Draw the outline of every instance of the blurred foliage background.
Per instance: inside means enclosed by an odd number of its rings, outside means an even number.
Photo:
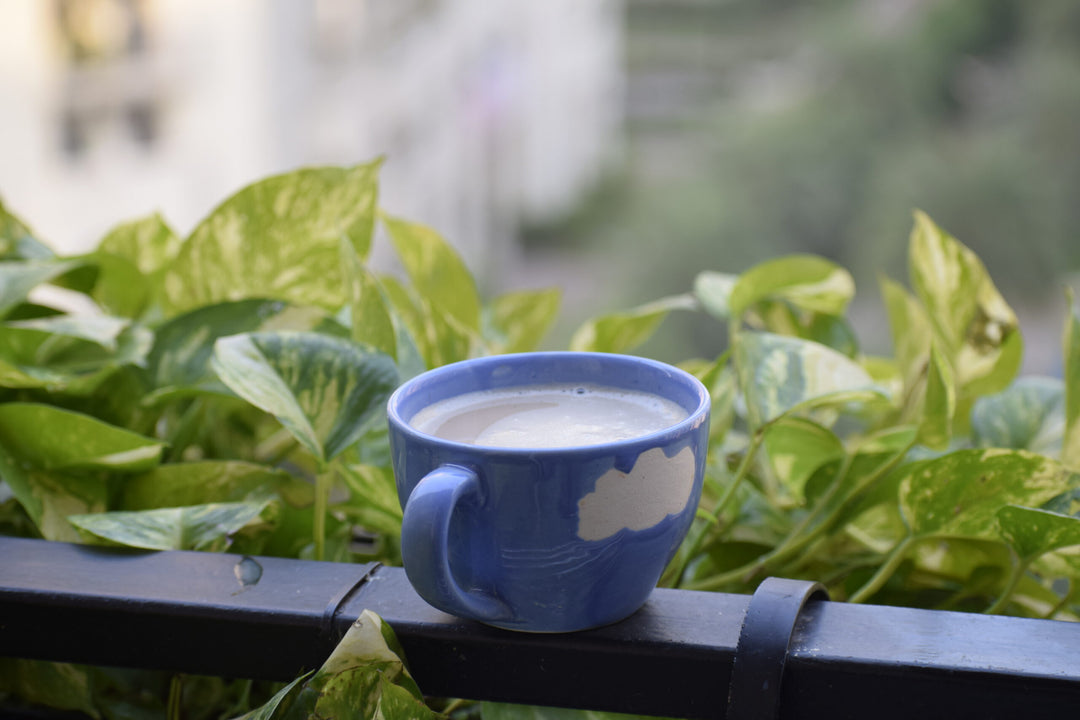
[[[1028,365],[1037,371],[1055,370],[1064,275],[1080,262],[1080,3],[1070,0],[828,0],[812,3],[778,0],[632,1],[626,6],[627,132],[623,163],[575,214],[525,233],[525,245],[536,256],[573,248],[578,268],[594,294],[584,309],[568,308],[567,328],[585,315],[687,290],[699,269],[738,272],[767,257],[795,251],[819,253],[850,268],[860,289],[852,317],[868,344],[887,343],[876,275],[906,278],[906,246],[913,208],[922,208],[982,258],[995,281],[1018,310],[1028,339]],[[676,317],[643,352],[667,359],[716,354],[723,346],[723,333],[714,326]]]

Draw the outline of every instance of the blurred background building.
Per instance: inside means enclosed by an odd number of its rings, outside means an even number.
[[[348,164],[385,156],[380,199],[387,211],[432,225],[454,241],[478,274],[485,275],[523,223],[568,213],[596,180],[617,146],[622,110],[621,8],[618,2],[562,0],[505,4],[496,0],[229,0],[0,0],[0,172],[0,195],[59,251],[72,252],[92,247],[114,222],[159,210],[184,234],[224,196],[259,177],[310,164]]]
[[[0,0],[0,197],[62,252],[90,246],[116,221],[159,210],[183,233],[228,193],[264,175],[307,164],[347,164],[385,155],[382,203],[387,211],[431,224],[458,246],[486,290],[560,283],[567,294],[556,346],[583,317],[688,289],[700,269],[737,272],[765,258],[788,252],[818,252],[852,269],[859,290],[853,318],[869,351],[888,350],[877,275],[906,281],[906,250],[913,209],[920,208],[976,252],[1018,313],[1027,339],[1028,371],[1058,369],[1064,284],[1080,260],[1080,1],[1059,0],[542,0]],[[676,316],[644,352],[668,359],[716,353],[725,341],[715,322]]]

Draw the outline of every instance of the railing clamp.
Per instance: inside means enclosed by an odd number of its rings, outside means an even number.
[[[726,720],[763,720],[777,718],[779,712],[781,683],[790,640],[797,620],[805,604],[811,600],[828,600],[828,592],[820,583],[779,578],[767,578],[759,586],[753,595],[743,622],[736,648],[729,689]]]

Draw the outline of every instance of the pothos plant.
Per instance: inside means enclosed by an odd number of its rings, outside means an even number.
[[[378,162],[347,168],[311,168],[262,180],[234,194],[181,239],[157,214],[119,225],[89,254],[58,257],[18,217],[0,207],[0,531],[12,535],[160,550],[179,549],[396,563],[401,518],[386,440],[384,402],[398,383],[426,369],[472,356],[535,349],[559,312],[558,289],[524,290],[484,300],[458,254],[431,228],[388,216],[377,208]],[[804,255],[773,259],[738,275],[703,271],[690,292],[586,322],[572,337],[571,349],[631,353],[674,311],[708,312],[727,335],[728,350],[718,358],[685,361],[713,393],[713,419],[705,492],[692,530],[661,582],[669,586],[748,593],[767,574],[821,580],[836,599],[1076,620],[1080,559],[1080,318],[1070,309],[1063,340],[1064,378],[1016,378],[1023,347],[1016,318],[973,253],[918,212],[910,241],[909,286],[884,277],[879,282],[894,342],[891,357],[864,355],[845,314],[856,289],[849,273],[826,259]],[[151,676],[110,669],[16,660],[0,660],[0,700],[81,710],[95,717],[180,716],[303,717],[349,710],[388,718],[480,713],[489,720],[506,720],[548,712],[505,705],[425,702],[398,659],[389,628],[368,616],[320,672],[281,688],[212,678]],[[402,272],[380,273],[367,263],[376,234],[393,244]]]

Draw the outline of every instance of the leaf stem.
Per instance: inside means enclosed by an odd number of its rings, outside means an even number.
[[[735,581],[749,582],[756,574],[775,567],[815,542],[832,529],[833,525],[846,509],[851,497],[834,507],[825,518],[804,535],[799,536],[820,514],[842,485],[843,478],[849,470],[853,455],[848,455],[838,472],[837,478],[812,512],[807,515],[773,550],[738,568],[684,585],[685,589],[714,590]],[[874,471],[862,484],[860,491],[871,486],[897,466],[915,443],[911,443]]]
[[[325,560],[326,534],[326,525],[329,503],[329,499],[334,477],[334,467],[322,464],[315,480],[313,531],[314,549],[315,560]]]
[[[167,439],[169,446],[167,456],[167,462],[177,462],[182,458],[182,454],[192,442],[196,436],[203,417],[204,403],[201,398],[194,398],[180,416],[175,426]]]
[[[908,535],[896,544],[885,561],[878,569],[876,573],[861,588],[848,598],[849,603],[862,603],[869,599],[878,592],[897,570],[911,546],[916,542],[916,536]]]
[[[689,561],[700,553],[710,529],[716,522],[735,496],[737,490],[748,473],[754,458],[763,440],[763,428],[759,428],[753,435],[746,449],[734,476],[728,486],[725,492],[709,515],[714,523],[702,524],[700,530],[687,540],[689,544],[687,551],[678,553],[679,561],[664,575],[676,589],[681,586],[682,576]]]
[[[1011,573],[1003,591],[997,598],[984,612],[986,614],[1000,614],[1011,599],[1016,589],[1031,563],[1031,558],[1025,558],[1015,557],[1012,567]]]
[[[1061,598],[1043,617],[1043,619],[1053,619],[1062,609],[1068,605],[1076,589],[1076,587],[1071,578],[1065,578],[1067,585],[1065,594]]]
[[[182,707],[183,675],[176,674],[171,677],[166,712],[166,720],[182,720]]]

